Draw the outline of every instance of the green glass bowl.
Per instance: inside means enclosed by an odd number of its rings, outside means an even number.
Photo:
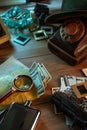
[[[23,8],[21,8],[17,6],[13,7],[12,7],[9,9],[4,13],[3,13],[1,17],[4,22],[8,27],[13,28],[25,28],[23,27],[27,26],[32,23],[33,20],[30,14],[30,10]]]

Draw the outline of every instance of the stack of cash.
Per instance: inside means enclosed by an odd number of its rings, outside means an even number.
[[[44,65],[45,64],[41,64],[39,63],[33,62],[33,63],[29,69],[29,73],[32,78],[37,90],[37,93],[38,97],[39,97],[45,93],[45,89],[48,83],[52,78],[52,77]]]

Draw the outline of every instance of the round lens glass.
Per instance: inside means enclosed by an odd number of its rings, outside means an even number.
[[[33,84],[31,77],[30,77],[26,75],[20,75],[16,77],[14,81],[14,84],[17,89],[21,91],[25,91],[31,88],[32,86],[32,82]]]

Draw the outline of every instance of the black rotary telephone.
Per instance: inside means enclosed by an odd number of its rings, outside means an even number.
[[[59,26],[56,32],[53,36],[48,39],[48,47],[53,53],[69,63],[69,64],[74,65],[79,63],[83,61],[87,56],[86,52],[87,48],[87,18],[85,17],[80,17],[79,15],[81,14],[77,14],[78,16],[78,17],[74,17],[72,13],[70,13],[72,14],[66,17],[64,15],[63,20],[61,20],[62,14],[58,14],[59,18],[58,16],[57,18],[57,14],[51,15],[48,16],[45,20],[46,24],[59,24]],[[55,17],[56,15],[56,19]]]

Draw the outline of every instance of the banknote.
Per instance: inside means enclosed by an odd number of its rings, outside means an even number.
[[[45,88],[43,82],[41,78],[41,75],[39,71],[35,71],[31,76],[36,87],[37,91],[38,97],[44,94],[45,92]]]
[[[41,77],[45,85],[52,79],[52,77],[44,65],[39,63],[34,62],[31,66],[29,70],[30,75],[32,75],[35,71],[39,71],[41,75]]]
[[[48,83],[52,78],[52,77],[44,65],[45,64],[41,64],[41,67],[44,74],[46,78],[46,82]]]
[[[43,72],[41,65],[38,63],[37,62],[35,66],[34,64],[35,68],[34,66],[33,70],[31,74],[35,71],[39,71],[41,75],[42,80],[44,81],[46,78],[46,76]]]
[[[35,71],[37,64],[36,62],[33,62],[31,66],[29,68],[29,73],[31,76],[34,71]]]
[[[32,78],[37,90],[38,97],[44,94],[45,92],[45,90],[44,87],[45,89],[43,81],[44,77],[44,76],[41,71],[39,63],[34,62],[31,66],[29,70],[29,72]]]
[[[39,71],[41,75],[42,80],[46,79],[45,78],[45,76],[43,72],[40,64],[35,62],[31,65],[31,66],[29,70],[30,75],[32,75],[35,71]]]
[[[44,65],[39,63],[33,62],[29,69],[29,73],[32,78],[37,89],[38,96],[40,96],[44,94],[45,92],[45,87],[47,86],[48,80],[49,82],[52,78],[50,74],[47,70],[45,66]]]

